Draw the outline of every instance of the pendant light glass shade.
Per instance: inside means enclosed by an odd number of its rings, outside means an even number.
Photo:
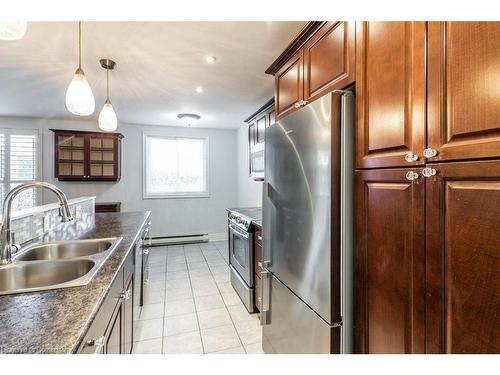
[[[115,112],[109,99],[107,99],[100,113],[98,121],[98,125],[101,130],[111,132],[117,130],[117,117]]]
[[[88,116],[95,112],[95,100],[91,89],[82,69],[78,68],[67,90],[65,100],[67,109],[73,114],[81,116]]]
[[[66,97],[65,101],[67,109],[72,113],[79,116],[87,116],[93,114],[95,110],[95,100],[92,91],[81,66],[81,22],[79,22],[79,54],[78,67],[68,88],[66,93]]]
[[[23,38],[26,32],[27,26],[27,22],[17,21],[12,22],[4,21],[0,21],[0,40],[18,40]]]

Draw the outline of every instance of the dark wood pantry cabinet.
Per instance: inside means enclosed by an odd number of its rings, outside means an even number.
[[[55,164],[54,168],[56,178],[60,181],[119,181],[121,174],[121,142],[123,135],[119,133],[108,133],[76,131],[70,130],[50,129],[55,133],[54,143],[55,153],[54,158]]]
[[[358,353],[500,353],[500,191],[500,102],[497,89],[500,72],[500,22],[363,22],[356,25],[356,93],[357,97],[356,146],[356,229],[355,346]]]
[[[426,109],[425,64],[426,22],[357,22],[356,36],[356,168],[370,168],[421,165],[426,163],[422,154],[425,147],[425,123]]]

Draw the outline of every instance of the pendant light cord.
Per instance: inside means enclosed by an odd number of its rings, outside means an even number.
[[[79,52],[79,67],[81,70],[81,50],[82,52],[81,46],[82,42],[81,31],[81,21],[79,21]]]

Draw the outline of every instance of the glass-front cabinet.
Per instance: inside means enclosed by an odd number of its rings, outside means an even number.
[[[121,176],[121,140],[124,136],[119,133],[104,133],[51,129],[55,134],[55,177],[62,181],[118,181]]]

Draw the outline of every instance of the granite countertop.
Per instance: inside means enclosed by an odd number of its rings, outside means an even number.
[[[112,237],[123,237],[122,241],[110,256],[89,284],[85,286],[13,295],[0,296],[0,353],[43,353],[60,354],[76,352],[109,290],[119,268],[133,246],[143,226],[150,216],[150,212],[141,212],[96,214],[96,226],[87,232],[79,231],[78,221],[71,230],[61,230],[50,233],[50,241],[62,239],[86,239]]]

